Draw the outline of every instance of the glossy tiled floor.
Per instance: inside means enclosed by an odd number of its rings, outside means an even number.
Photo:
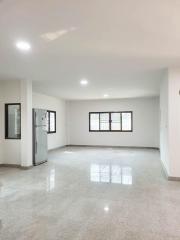
[[[113,149],[77,148],[67,148],[49,153],[49,162],[47,163],[26,171],[16,169],[0,168],[0,240],[70,240],[122,240],[180,240],[180,182],[168,182],[164,177],[159,160],[159,152],[154,150]]]

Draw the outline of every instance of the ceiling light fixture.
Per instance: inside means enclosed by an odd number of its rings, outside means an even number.
[[[16,46],[18,49],[26,52],[30,50],[31,49],[31,45],[27,42],[23,41],[18,41],[16,44]]]
[[[107,206],[105,206],[104,209],[105,212],[109,212],[109,207]]]
[[[82,86],[86,86],[88,84],[88,80],[86,79],[82,79],[80,82],[80,83]]]
[[[104,94],[104,98],[108,98],[110,96],[108,94]]]

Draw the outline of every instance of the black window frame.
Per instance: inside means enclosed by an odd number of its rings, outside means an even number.
[[[21,138],[21,103],[5,103],[4,107],[5,111],[4,119],[5,123],[4,128],[5,126],[5,139],[20,140]],[[9,138],[8,124],[9,120],[8,122],[9,118],[8,120],[9,117],[8,112],[8,107],[13,105],[17,105],[20,106],[20,132],[19,137],[14,138],[10,137]]]
[[[133,111],[107,111],[105,112],[89,112],[89,132],[133,132]],[[119,130],[112,130],[111,127],[112,120],[111,119],[111,114],[114,113],[119,113],[120,115],[121,120],[120,125],[121,123],[121,129]],[[122,130],[122,113],[130,113],[131,115],[131,130]],[[103,113],[108,114],[109,114],[109,130],[101,130],[100,127],[100,114],[105,114]],[[99,114],[99,130],[91,130],[91,114]]]
[[[47,109],[48,121],[49,119],[47,129],[47,133],[50,134],[56,133],[56,111],[48,110]],[[55,125],[55,130],[54,131],[50,131],[50,113],[54,113],[55,119],[54,117]]]

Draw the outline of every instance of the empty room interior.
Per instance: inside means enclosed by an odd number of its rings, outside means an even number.
[[[180,240],[180,234],[180,30],[180,2],[176,0],[139,0],[135,1],[109,0],[46,1],[40,0],[0,0],[0,30],[1,34],[0,45],[0,240]]]

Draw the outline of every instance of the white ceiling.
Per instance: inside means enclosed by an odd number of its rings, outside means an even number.
[[[180,58],[180,0],[174,0],[93,0],[0,0],[0,30],[1,34],[0,43],[0,79],[29,79],[33,80],[33,86],[34,90],[43,93],[68,99],[85,99],[102,98],[105,93],[109,94],[110,98],[153,96],[159,94],[159,84],[164,68],[171,66],[178,66]],[[18,40],[25,40],[31,43],[33,49],[28,53],[22,53],[16,49],[15,45]],[[86,77],[89,81],[89,85],[86,87],[79,86],[79,80]],[[47,41],[46,36],[57,38],[51,41]]]

